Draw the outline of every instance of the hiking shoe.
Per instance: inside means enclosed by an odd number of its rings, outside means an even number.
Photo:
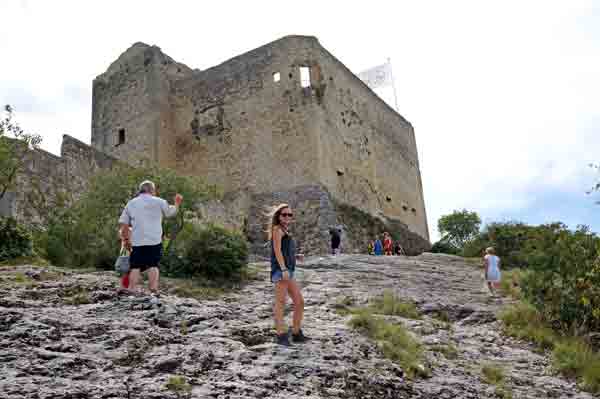
[[[277,344],[280,345],[288,347],[292,345],[290,344],[288,334],[284,333],[285,334],[277,334],[276,341]]]
[[[302,330],[298,330],[300,331],[296,334],[292,333],[291,335],[292,337],[292,341],[295,343],[304,343],[311,340],[311,338],[307,337],[303,334]]]
[[[156,294],[152,293],[150,297],[150,303],[153,305],[161,306],[160,298],[160,294]]]

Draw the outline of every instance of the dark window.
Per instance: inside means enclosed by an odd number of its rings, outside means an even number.
[[[121,145],[125,143],[125,130],[126,129],[122,128],[118,130],[118,144],[116,145]]]
[[[386,196],[386,200],[387,202],[391,202],[392,200],[393,199],[389,196]]]
[[[343,176],[344,174],[344,172],[340,170],[337,170],[337,176]]]

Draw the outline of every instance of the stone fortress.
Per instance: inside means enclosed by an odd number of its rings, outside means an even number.
[[[221,187],[226,194],[221,202],[200,206],[205,218],[245,230],[255,252],[264,252],[264,206],[286,201],[295,208],[298,240],[306,253],[327,252],[330,226],[344,225],[339,204],[345,204],[402,228],[402,242],[409,253],[421,252],[429,247],[429,238],[415,137],[413,127],[322,46],[315,37],[287,36],[206,70],[194,70],[172,59],[155,46],[137,43],[123,53],[106,71],[94,80],[91,148],[65,135],[61,158],[51,159],[65,177],[64,184],[78,183],[76,189],[81,189],[91,174],[117,160],[136,166],[154,164],[170,168],[184,175],[197,175]],[[358,238],[360,232],[345,229],[346,250],[358,249],[368,237]],[[3,205],[18,215],[19,192],[15,192],[12,204]],[[27,174],[40,173],[29,169]]]

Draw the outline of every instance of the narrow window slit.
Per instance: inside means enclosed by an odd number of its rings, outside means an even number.
[[[116,145],[120,145],[125,144],[125,130],[124,128],[120,128],[118,131],[118,144]]]

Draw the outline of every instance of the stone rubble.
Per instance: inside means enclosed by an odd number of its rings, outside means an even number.
[[[504,336],[495,315],[507,299],[490,298],[485,289],[481,271],[457,258],[443,255],[424,254],[417,257],[373,257],[361,255],[311,257],[299,268],[298,279],[302,285],[306,304],[305,333],[313,338],[309,343],[286,348],[273,344],[272,291],[265,263],[262,278],[216,300],[199,300],[162,295],[162,306],[151,305],[147,297],[129,296],[118,291],[115,275],[104,272],[90,273],[64,272],[55,279],[42,279],[39,269],[29,266],[1,267],[0,279],[0,398],[20,399],[197,398],[296,398],[300,399],[333,398],[496,398],[494,387],[480,381],[481,364],[492,362],[503,365],[514,398],[593,398],[590,394],[579,391],[574,381],[568,381],[552,373],[548,355],[537,353],[531,345]],[[388,320],[404,324],[424,345],[427,366],[431,369],[431,378],[408,379],[401,367],[382,357],[375,344],[346,325],[350,316],[342,316],[335,309],[348,296],[360,307],[385,290],[393,290],[399,297],[414,301],[424,315],[421,320],[410,320],[389,315]],[[183,376],[191,388],[191,392],[168,390],[166,386],[170,376]],[[447,356],[432,349],[449,343],[457,348],[456,356]],[[10,274],[20,273],[30,280],[10,283]],[[438,321],[442,313],[448,322]]]

